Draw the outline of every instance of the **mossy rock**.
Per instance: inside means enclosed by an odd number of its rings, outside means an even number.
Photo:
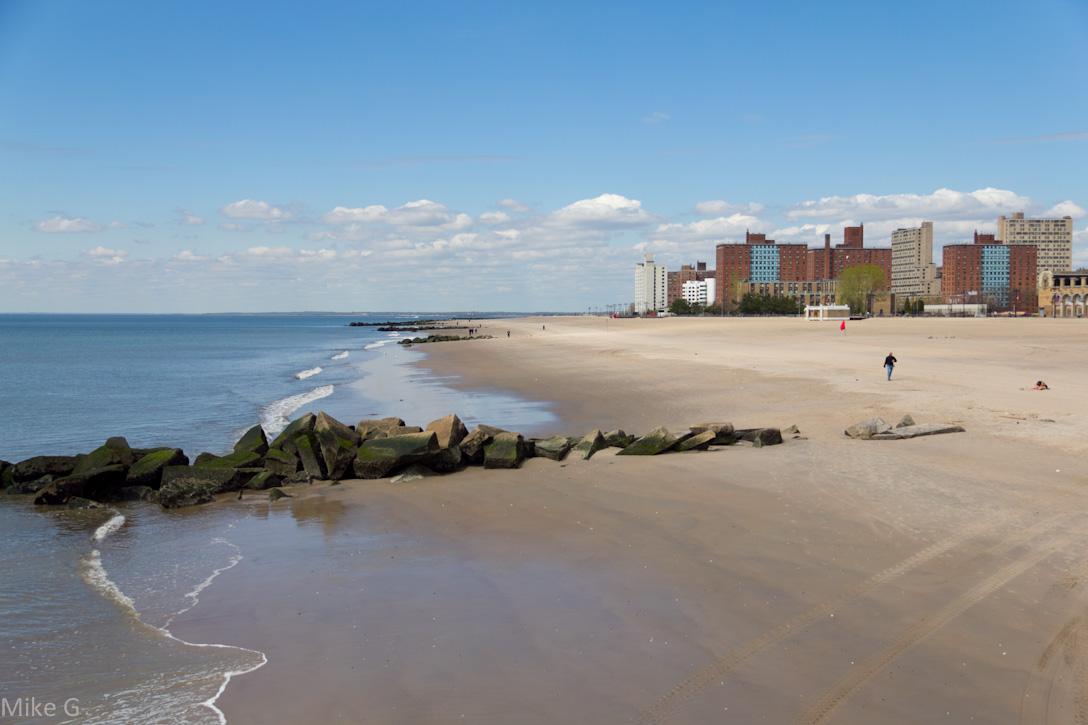
[[[255,452],[247,451],[243,451],[219,457],[215,457],[196,463],[194,467],[199,468],[236,468],[259,467],[263,465],[261,455]]]
[[[515,469],[519,467],[526,457],[526,450],[525,441],[521,434],[510,432],[503,432],[492,437],[491,442],[486,445],[484,451],[484,468],[493,469]]]
[[[312,413],[307,413],[289,424],[276,437],[269,445],[269,448],[286,450],[284,445],[289,442],[299,433],[312,431],[316,418]]]
[[[282,476],[289,476],[301,470],[302,466],[301,462],[297,456],[278,449],[271,449],[265,454],[264,461],[264,466],[266,470]]]
[[[34,501],[35,505],[56,505],[65,504],[71,497],[76,496],[97,500],[108,498],[113,492],[123,486],[125,478],[125,470],[123,465],[117,464],[87,471],[81,474],[75,474],[57,479],[39,491]]]
[[[11,473],[13,482],[18,483],[38,479],[48,474],[58,478],[71,475],[77,463],[77,458],[73,456],[37,456],[14,464]]]
[[[705,450],[716,441],[718,434],[711,430],[707,430],[698,433],[679,443],[674,448],[679,452],[683,452],[699,450]]]
[[[595,430],[585,436],[573,449],[582,455],[583,460],[588,459],[595,453],[608,447],[601,430]]]
[[[636,440],[616,455],[657,455],[671,449],[679,440],[666,428],[662,426],[655,429],[648,434]]]
[[[293,440],[294,445],[305,472],[314,478],[320,480],[327,480],[327,472],[320,448],[315,436],[312,432],[304,432],[298,434]]]
[[[268,451],[269,447],[266,435],[261,425],[257,424],[248,430],[236,443],[233,449],[234,453],[253,452],[262,456]]]
[[[360,445],[353,465],[356,476],[365,479],[381,478],[396,470],[417,463],[427,464],[438,453],[439,449],[435,432],[420,432],[367,440]]]
[[[113,465],[122,465],[128,468],[134,463],[135,457],[133,452],[127,445],[124,438],[113,438],[114,445],[104,445],[85,455],[79,457],[72,473],[78,475],[95,469]]]
[[[157,490],[161,483],[163,469],[168,466],[186,466],[189,462],[182,450],[177,448],[171,449],[167,448],[150,453],[137,460],[128,471],[126,481],[126,486],[146,486]]]
[[[244,488],[252,490],[266,490],[280,485],[283,479],[283,477],[266,470],[258,474],[252,478],[245,484]]]
[[[561,461],[568,454],[572,447],[567,437],[560,435],[556,435],[546,439],[535,441],[535,450],[537,456],[546,458],[556,461]]]

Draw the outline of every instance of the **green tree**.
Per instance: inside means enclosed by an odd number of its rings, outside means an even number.
[[[799,314],[797,302],[793,298],[787,297],[775,297],[746,293],[739,303],[737,310],[741,315],[795,315]]]
[[[876,289],[883,287],[885,280],[884,272],[879,266],[869,264],[852,267],[845,270],[840,274],[838,281],[838,297],[840,303],[848,305],[852,313],[861,313],[866,311],[870,297]]]
[[[678,315],[687,315],[692,314],[692,307],[690,303],[682,298],[677,298],[669,305],[669,312]]]

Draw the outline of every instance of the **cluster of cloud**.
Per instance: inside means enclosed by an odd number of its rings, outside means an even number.
[[[277,204],[248,198],[220,205],[211,243],[200,229],[195,243],[156,259],[142,259],[103,245],[83,250],[76,261],[47,263],[0,260],[0,286],[16,267],[28,272],[75,275],[89,266],[110,267],[113,284],[128,283],[145,291],[183,288],[227,295],[229,284],[303,287],[388,297],[413,281],[419,309],[576,309],[586,300],[629,297],[631,269],[643,251],[653,251],[658,261],[672,267],[696,261],[713,262],[715,244],[743,241],[747,232],[762,233],[777,241],[822,244],[826,233],[838,244],[844,227],[865,224],[866,246],[888,246],[893,230],[934,220],[935,244],[969,241],[973,231],[993,232],[997,216],[1022,211],[1030,216],[1087,218],[1088,212],[1071,199],[1048,206],[1008,190],[989,188],[968,192],[939,189],[930,194],[857,195],[805,201],[776,209],[754,202],[698,201],[687,214],[668,216],[647,210],[639,200],[610,192],[543,212],[520,200],[506,197],[474,217],[425,198],[393,207],[381,205],[338,206],[314,215],[302,204]],[[59,215],[31,226],[41,233],[103,233],[129,225]],[[236,249],[230,237],[215,232],[283,232],[287,227],[298,230],[297,244],[251,244]],[[179,206],[174,209],[176,228],[193,231],[206,224],[206,218]],[[1076,232],[1074,263],[1088,264],[1088,227]],[[376,308],[368,296],[355,302],[355,309]],[[210,251],[200,245],[227,244],[229,251]]]

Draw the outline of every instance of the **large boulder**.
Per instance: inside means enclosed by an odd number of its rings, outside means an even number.
[[[419,432],[381,438],[374,438],[364,441],[359,447],[354,466],[356,477],[364,479],[372,479],[384,477],[397,470],[413,464],[427,464],[439,450],[437,438],[434,432]]]
[[[574,450],[581,454],[583,460],[588,459],[595,453],[608,447],[601,430],[595,430],[583,437],[574,447]]]
[[[171,466],[163,469],[161,485],[159,491],[160,503],[165,508],[176,508],[210,502],[215,494],[240,490],[250,479],[263,472],[263,469],[249,468]]]
[[[115,501],[128,502],[140,501],[158,503],[158,491],[148,486],[140,485],[126,486],[117,490],[111,500]]]
[[[56,479],[52,474],[48,474],[36,479],[17,483],[11,482],[5,488],[5,493],[12,495],[24,495],[38,492]],[[8,481],[11,480],[9,475]]]
[[[193,466],[199,468],[242,468],[259,467],[263,465],[262,458],[260,454],[250,451],[244,451],[197,461]]]
[[[302,465],[297,455],[291,454],[278,449],[269,449],[264,458],[264,469],[282,476],[289,476],[301,470]]]
[[[117,490],[124,486],[125,478],[125,470],[123,465],[117,464],[59,478],[40,490],[33,502],[37,505],[58,505],[66,503],[73,495],[96,500],[103,500],[108,498]]]
[[[268,451],[269,447],[268,441],[264,431],[261,425],[257,424],[248,430],[236,443],[233,449],[235,453],[252,452],[262,456]]]
[[[445,448],[452,446],[458,446],[469,433],[466,427],[456,414],[450,414],[440,419],[433,421],[426,426],[426,431],[433,431],[436,435],[439,446]]]
[[[535,451],[537,456],[547,458],[551,460],[560,461],[567,455],[571,448],[570,443],[566,436],[556,435],[546,439],[535,441]]]
[[[441,447],[431,460],[428,462],[428,466],[435,471],[441,473],[450,473],[456,471],[461,467],[463,458],[461,450],[457,444],[445,447]]]
[[[168,466],[187,466],[189,462],[188,458],[181,449],[174,448],[155,451],[147,454],[137,460],[128,471],[126,478],[126,486],[146,486],[157,490],[161,483],[163,469]]]
[[[13,483],[19,483],[40,478],[46,475],[52,475],[55,479],[73,474],[78,459],[74,456],[37,456],[14,464],[11,472]]]
[[[740,440],[751,442],[754,447],[759,447],[782,444],[783,440],[779,428],[757,428],[755,429],[747,429],[735,432]]]
[[[244,486],[245,489],[256,490],[265,490],[279,486],[283,481],[283,477],[267,470],[265,470],[250,479]]]
[[[357,433],[346,425],[334,419],[323,412],[319,412],[315,424],[313,433],[318,443],[328,478],[335,480],[342,478],[351,471],[357,448],[361,441]]]
[[[483,462],[484,468],[493,469],[514,469],[519,467],[526,457],[526,442],[521,434],[503,431],[493,436],[490,442],[484,448],[484,458]]]
[[[635,440],[635,436],[626,434],[622,429],[617,429],[604,434],[604,438],[608,446],[618,448],[625,448]]]
[[[327,472],[316,435],[312,432],[305,432],[297,434],[293,441],[293,446],[303,466],[303,470],[313,478],[321,480],[326,480]]]
[[[361,440],[364,441],[374,438],[388,437],[393,429],[403,428],[405,424],[404,420],[398,417],[388,417],[376,420],[362,420],[358,422],[355,429]]]
[[[477,425],[459,445],[464,463],[477,465],[483,462],[485,453],[484,448],[493,439],[493,435],[484,429],[489,426],[483,426]]]
[[[683,452],[699,450],[705,450],[717,441],[718,435],[714,430],[704,430],[675,445],[675,450],[679,452]]]
[[[7,461],[0,460],[0,489],[5,489],[14,483],[12,476],[13,464]]]
[[[316,418],[312,413],[307,413],[288,424],[273,440],[269,445],[269,448],[273,449],[288,450],[284,447],[292,441],[295,436],[300,433],[312,431]]]
[[[636,440],[616,455],[656,455],[669,450],[678,442],[677,437],[666,427],[660,426],[644,436]]]
[[[114,465],[122,465],[128,468],[135,462],[135,455],[125,439],[121,437],[110,438],[106,444],[96,449],[89,454],[77,457],[77,462],[72,472],[74,474],[81,474],[96,469]]]
[[[896,426],[896,428],[900,428],[911,427],[917,425],[913,418],[910,414],[906,414],[901,417],[899,422]]]
[[[859,422],[848,428],[844,431],[846,435],[852,438],[867,439],[879,434],[892,430],[891,426],[881,418],[878,417]]]
[[[733,443],[736,439],[733,423],[725,422],[723,423],[700,423],[692,425],[689,429],[696,435],[709,431],[715,432],[715,438],[712,443],[716,445],[727,445]]]

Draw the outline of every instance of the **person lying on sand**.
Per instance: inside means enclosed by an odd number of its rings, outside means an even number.
[[[1030,389],[1033,390],[1048,390],[1049,388],[1046,383],[1040,380]]]

